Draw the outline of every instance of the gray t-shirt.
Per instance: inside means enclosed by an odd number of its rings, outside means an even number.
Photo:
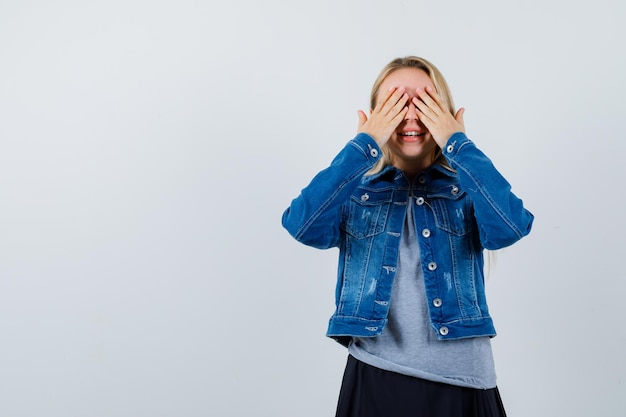
[[[357,359],[374,367],[428,380],[466,387],[485,389],[494,388],[496,384],[495,368],[489,337],[482,337],[443,341],[438,339],[430,323],[427,309],[424,280],[421,265],[419,249],[413,218],[412,204],[409,203],[399,250],[399,260],[393,287],[387,326],[378,337],[353,338],[348,352]]]

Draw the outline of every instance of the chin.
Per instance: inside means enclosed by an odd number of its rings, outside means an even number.
[[[409,156],[418,157],[435,152],[435,147],[431,146],[427,143],[405,143],[399,147],[399,151]]]

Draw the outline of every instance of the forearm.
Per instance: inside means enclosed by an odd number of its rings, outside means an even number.
[[[350,194],[358,184],[363,175],[372,167],[381,156],[381,152],[376,143],[369,135],[361,133],[348,143],[332,162],[330,166],[318,173],[307,187],[302,190],[299,196],[294,199],[283,215],[282,224],[296,240],[308,245],[320,248],[328,248],[338,245],[340,236],[341,208],[344,202],[348,201]]]
[[[490,159],[469,140],[465,134],[460,132],[452,135],[443,149],[443,153],[458,174],[461,186],[471,197],[474,207],[474,214],[478,226],[481,243],[486,249],[497,249],[511,245],[529,233],[532,227],[533,215],[524,208],[522,200],[512,193],[510,184],[495,167]]]

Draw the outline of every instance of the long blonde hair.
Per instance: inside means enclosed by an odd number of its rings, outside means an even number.
[[[373,110],[376,106],[377,97],[381,85],[388,76],[393,72],[399,69],[406,68],[414,68],[425,71],[433,83],[437,92],[450,112],[454,115],[455,109],[453,101],[448,85],[440,71],[431,63],[426,59],[415,56],[407,56],[394,59],[383,68],[373,84],[370,97],[370,109]],[[387,145],[383,145],[382,150],[382,156],[374,166],[367,174],[370,175],[380,172],[383,168],[391,163],[392,155]],[[433,162],[438,163],[449,169],[451,169],[447,161],[442,155],[441,149],[438,145],[436,151],[433,157]]]

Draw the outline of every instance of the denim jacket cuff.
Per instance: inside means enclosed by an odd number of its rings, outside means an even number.
[[[355,138],[350,141],[349,143],[354,146],[361,151],[363,155],[367,157],[373,165],[381,157],[382,153],[381,149],[376,142],[369,134],[365,133],[358,133]]]
[[[464,145],[471,143],[471,140],[467,137],[465,133],[461,132],[456,132],[449,138],[445,146],[442,150],[445,156],[449,158],[453,158]]]

